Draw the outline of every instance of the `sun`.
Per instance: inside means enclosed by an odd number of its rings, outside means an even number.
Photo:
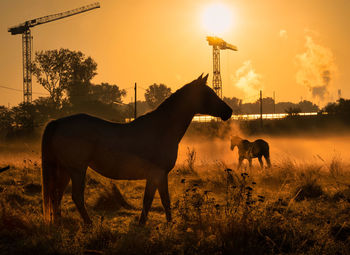
[[[203,27],[206,31],[208,33],[211,35],[221,35],[229,30],[231,26],[232,21],[232,17],[230,8],[226,5],[221,3],[214,3],[209,5],[208,5],[203,9],[201,17],[201,22]]]

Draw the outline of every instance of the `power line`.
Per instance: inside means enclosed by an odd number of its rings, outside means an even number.
[[[16,91],[22,92],[22,90],[17,89],[4,86],[2,86],[0,85],[1,88],[3,88]]]
[[[1,86],[0,84],[0,88],[2,88],[15,91],[19,92],[23,92],[23,90],[12,88],[4,86]],[[50,94],[38,92],[32,92],[32,94],[47,95],[47,96]]]
[[[15,91],[18,92],[23,92],[22,90],[9,87],[3,86],[0,85],[0,88],[2,88]],[[34,94],[44,95],[48,96],[51,94],[46,93],[36,92],[31,92]],[[104,92],[93,92],[92,95],[103,95],[107,93]],[[87,95],[73,95],[76,97],[84,97]],[[131,88],[127,88],[124,90],[134,89],[134,87],[129,87]]]
[[[124,88],[124,90],[129,90],[133,89],[134,91],[134,86],[130,87]],[[147,89],[142,87],[138,85],[137,84],[137,88],[138,88],[142,89],[146,91]]]

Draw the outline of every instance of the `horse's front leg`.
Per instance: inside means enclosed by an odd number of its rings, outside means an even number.
[[[153,178],[149,178],[148,180],[147,178],[146,184],[144,196],[143,201],[143,207],[139,222],[140,225],[142,225],[146,222],[149,210],[151,206],[155,193],[157,187],[156,182]]]
[[[258,158],[260,165],[261,169],[263,169],[263,165],[262,156],[259,156]]]
[[[239,160],[237,168],[238,171],[241,167],[242,163],[242,162],[244,158],[244,157],[239,156]]]
[[[158,186],[158,189],[160,196],[162,204],[164,208],[166,214],[166,218],[168,222],[171,222],[172,216],[171,218],[171,213],[170,198],[168,188],[168,178],[167,174],[163,174],[165,175],[160,179]]]

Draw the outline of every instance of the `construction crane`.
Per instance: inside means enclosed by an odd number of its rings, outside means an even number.
[[[206,38],[210,46],[213,46],[213,82],[212,86],[217,95],[221,98],[222,98],[222,83],[220,71],[220,50],[226,50],[226,49],[230,50],[237,51],[237,47],[224,41],[224,40],[218,37],[207,36]]]
[[[26,21],[20,24],[9,28],[8,31],[13,35],[22,34],[22,44],[23,66],[23,88],[24,102],[29,103],[32,101],[32,78],[31,65],[32,43],[32,39],[31,32],[30,28],[39,25],[54,21],[85,12],[95,9],[100,7],[100,4],[98,2],[71,10],[63,12],[34,19]]]

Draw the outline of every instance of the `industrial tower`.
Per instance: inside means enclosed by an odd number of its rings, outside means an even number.
[[[227,49],[235,51],[237,51],[237,47],[224,41],[224,40],[218,37],[215,37],[207,36],[207,40],[210,46],[213,46],[213,81],[212,85],[214,90],[219,97],[222,98],[222,83],[220,71],[220,50],[224,50]]]
[[[78,8],[60,13],[55,14],[42,17],[26,21],[16,26],[11,27],[7,30],[13,35],[22,34],[22,41],[23,63],[23,86],[24,102],[29,103],[32,101],[32,78],[31,65],[32,43],[32,39],[31,32],[30,28],[32,27],[50,22],[64,18],[78,14],[92,10],[101,6],[98,2]]]

